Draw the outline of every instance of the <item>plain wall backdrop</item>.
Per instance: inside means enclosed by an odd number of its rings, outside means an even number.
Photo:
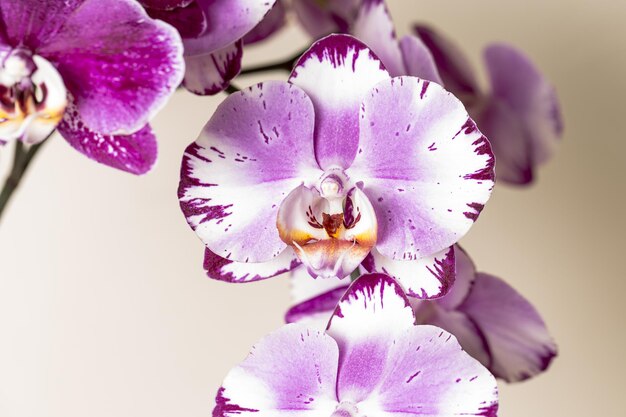
[[[197,417],[210,415],[215,392],[229,369],[244,358],[254,342],[282,324],[282,316],[289,303],[287,279],[273,279],[248,285],[230,285],[206,279],[202,269],[203,246],[183,220],[176,196],[181,156],[225,95],[205,99],[180,91],[153,123],[160,138],[160,159],[152,174],[138,178],[100,166],[71,149],[61,137],[54,137],[38,157],[0,225],[0,417]],[[579,0],[475,1],[397,0],[388,2],[399,33],[405,34],[413,21],[428,22],[458,41],[484,76],[480,50],[491,41],[507,41],[524,49],[556,85],[564,107],[565,137],[556,158],[540,171],[536,185],[526,190],[499,185],[476,225],[462,242],[481,269],[504,278],[536,304],[560,346],[560,354],[547,373],[519,385],[500,384],[501,417],[603,416],[622,417],[626,350],[623,254],[626,139],[624,125],[626,118],[626,2]],[[297,28],[289,28],[270,42],[247,51],[245,65],[272,61],[304,47],[308,41]],[[257,78],[239,78],[235,84],[242,86],[264,79],[286,79],[285,73],[269,73]],[[4,174],[10,164],[12,148],[0,148],[0,171]]]

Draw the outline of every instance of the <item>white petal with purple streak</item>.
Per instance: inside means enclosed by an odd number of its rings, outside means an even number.
[[[231,95],[220,105],[197,141],[188,147],[184,157],[179,190],[179,200],[188,222],[210,250],[225,258],[242,262],[265,262],[277,256],[288,246],[280,239],[276,225],[277,213],[282,200],[306,178],[317,179],[321,174],[313,157],[313,105],[302,89],[283,82],[271,81]]]
[[[286,248],[281,254],[267,262],[250,263],[238,262],[223,258],[217,255],[207,248],[204,257],[204,268],[208,276],[213,279],[234,283],[252,282],[269,278],[288,272],[296,268],[300,265],[300,261],[291,248]]]
[[[489,197],[494,183],[494,159],[488,141],[478,130],[460,101],[437,84],[412,77],[398,77],[379,83],[364,99],[361,109],[359,150],[352,166],[347,172],[349,176],[364,181],[364,190],[376,210],[379,230],[376,248],[385,256],[398,260],[413,260],[439,252],[457,242],[470,229]]]
[[[212,95],[224,90],[228,86],[230,81],[238,75],[241,68],[241,62],[243,50],[242,40],[240,40],[232,44],[226,46],[221,49],[208,54],[191,56],[185,57],[186,68],[183,84],[186,89],[198,95]]]

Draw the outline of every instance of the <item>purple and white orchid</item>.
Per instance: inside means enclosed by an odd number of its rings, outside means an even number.
[[[151,16],[166,21],[178,29],[183,39],[186,68],[183,86],[193,93],[201,95],[211,95],[223,91],[240,71],[243,51],[243,38],[256,26],[271,9],[276,0],[139,0]]]
[[[434,31],[423,26],[416,26],[414,35],[408,35],[398,40],[384,0],[363,0],[359,13],[351,27],[350,32],[370,47],[380,58],[392,76],[407,75],[417,76],[441,84],[461,100],[480,129],[489,139],[496,157],[498,178],[512,184],[527,184],[533,180],[535,167],[552,157],[563,131],[559,102],[554,88],[526,56],[516,48],[502,44],[492,44],[485,49],[485,59],[491,87],[488,94],[481,89],[470,64],[460,49]]]
[[[504,281],[494,276],[476,271],[475,265],[464,251],[458,245],[455,249],[456,257],[456,282],[445,297],[434,300],[411,300],[418,324],[428,324],[443,328],[454,335],[465,350],[489,369],[495,376],[510,382],[522,381],[546,370],[557,353],[556,345],[540,315],[531,304]],[[324,328],[337,303],[349,287],[337,278],[323,281],[310,279],[304,271],[297,269],[291,273],[293,298],[297,304],[286,313],[287,323],[300,322],[319,329]]]
[[[400,286],[390,277],[380,274],[363,275],[352,284],[337,306],[325,332],[299,324],[287,325],[262,339],[243,362],[229,372],[217,394],[213,417],[248,416],[296,417],[315,416],[345,417],[388,416],[406,417],[411,416],[447,417],[455,415],[495,417],[498,411],[496,380],[481,364],[463,351],[453,336],[435,326],[416,326],[413,311]]]
[[[156,139],[147,123],[164,105],[181,81],[184,69],[181,40],[175,30],[167,24],[150,19],[135,0],[0,0],[0,139],[5,141],[20,140],[29,144],[38,144],[57,129],[74,148],[98,162],[136,174],[148,172],[156,158]]]
[[[210,277],[232,282],[246,282],[267,278],[296,267],[301,261],[313,277],[346,277],[371,253],[377,264],[396,271],[429,270],[426,284],[411,273],[399,277],[410,295],[428,298],[444,294],[454,280],[454,260],[452,246],[470,229],[490,195],[494,179],[494,162],[489,143],[476,127],[459,100],[438,85],[413,77],[392,78],[377,57],[363,43],[348,35],[332,35],[314,44],[298,61],[288,82],[266,82],[230,96],[220,105],[197,141],[188,146],[182,164],[179,200],[188,222],[207,247],[205,265]]]

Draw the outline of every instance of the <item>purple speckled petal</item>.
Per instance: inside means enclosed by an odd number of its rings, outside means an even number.
[[[390,77],[382,64],[364,44],[349,35],[330,35],[314,44],[300,59],[296,65],[290,78],[290,82],[304,89],[312,100],[315,107],[315,154],[320,167],[324,169],[334,166],[347,168],[354,159],[359,141],[359,108],[363,99],[373,86]]]
[[[209,249],[205,249],[204,264],[204,268],[208,276],[213,279],[233,283],[241,283],[257,281],[273,277],[292,270],[300,265],[300,261],[291,248],[287,248],[281,254],[269,261],[258,263],[247,263],[232,261],[218,256]]]
[[[511,382],[520,381],[533,376],[547,369],[552,360],[556,356],[557,348],[540,315],[530,303],[505,282],[498,278],[484,273],[478,273],[473,286],[466,300],[458,307],[458,311],[467,315],[478,327],[487,343],[491,357],[490,370],[498,377]]]
[[[456,271],[454,284],[445,296],[437,299],[436,301],[439,306],[447,310],[454,310],[464,301],[467,296],[474,281],[476,273],[476,268],[474,263],[465,250],[458,244],[454,245],[455,263],[455,271]]]
[[[222,91],[228,86],[230,81],[238,75],[241,68],[241,62],[243,49],[241,40],[236,42],[210,54],[185,57],[186,68],[184,81],[184,85],[187,90],[199,95],[211,95],[216,94]]]
[[[404,64],[402,54],[391,17],[390,16],[384,0],[364,0],[359,12],[358,16],[351,28],[350,33],[366,44],[378,57],[383,63],[391,76],[407,75],[407,71]]]
[[[438,68],[439,73],[447,90],[452,91],[456,96],[473,95],[477,95],[480,91],[479,85],[471,64],[462,51],[451,41],[432,29],[422,25],[415,25],[414,30],[431,52]]]
[[[265,16],[262,21],[258,24],[249,32],[243,37],[244,44],[252,44],[266,39],[281,29],[286,23],[287,6],[285,5],[284,0],[277,0],[273,7]]]
[[[141,129],[164,104],[179,85],[183,75],[182,45],[178,33],[169,25],[149,18],[143,8],[136,1],[122,0],[85,0],[67,19],[62,27],[49,43],[39,48],[38,53],[56,65],[75,101],[84,122],[93,130],[107,134],[129,134]]]
[[[400,42],[400,46],[402,53],[403,60],[406,70],[406,75],[414,76],[443,85],[443,83],[432,54],[419,37],[407,35],[402,38]]]
[[[362,0],[328,0],[324,1],[314,0],[292,0],[292,6],[303,28],[315,39],[320,38],[331,33],[347,33],[351,24],[355,18]]]
[[[333,339],[320,331],[313,330],[299,324],[289,324],[263,338],[256,344],[248,357],[240,364],[229,372],[217,394],[213,417],[308,417],[331,416],[337,405],[336,394],[336,382],[338,355],[337,345]]]
[[[204,55],[223,48],[240,39],[260,22],[273,6],[276,0],[196,0],[202,9],[208,21],[207,29],[200,37],[184,39],[185,51],[186,56]]]
[[[415,260],[441,251],[455,243],[468,231],[490,196],[494,181],[494,160],[489,143],[469,117],[461,102],[439,85],[413,77],[399,77],[379,83],[364,99],[361,109],[359,150],[348,175],[363,181],[365,192],[375,208],[378,221],[378,239],[376,247],[383,256],[398,260]]]
[[[508,105],[512,111],[521,121],[527,132],[533,163],[538,164],[545,162],[552,156],[562,134],[563,127],[559,102],[554,88],[527,57],[517,49],[507,45],[494,44],[485,49],[485,60],[491,83],[493,97]],[[496,140],[507,140],[505,136]]]
[[[6,36],[6,41],[13,46],[22,45],[32,50],[36,49],[47,42],[64,24],[66,20],[85,0],[69,0],[65,1],[51,0],[0,0],[0,32]]]
[[[210,250],[225,258],[242,262],[265,262],[277,256],[288,246],[280,239],[276,226],[277,213],[283,198],[306,179],[316,180],[321,174],[313,155],[313,104],[300,88],[284,82],[270,81],[231,95],[221,103],[198,139],[187,148],[182,165],[179,192],[180,204],[188,222]]]
[[[330,290],[310,299],[295,305],[286,312],[285,321],[289,323],[297,322],[306,324],[308,327],[323,330],[327,327],[328,322],[338,302],[349,287],[346,285]]]
[[[467,415],[496,416],[497,396],[495,380],[488,371],[462,351],[455,338],[441,329],[430,326],[413,326],[414,316],[407,299],[398,284],[391,278],[381,274],[372,274],[363,276],[353,283],[341,300],[332,318],[327,332],[338,342],[340,353],[337,393],[339,402],[355,405],[359,411],[358,415],[409,416],[421,415],[436,416]]]
[[[105,135],[89,129],[82,121],[76,107],[70,102],[65,112],[64,118],[58,126],[58,130],[71,146],[91,159],[108,166],[139,175],[148,172],[155,163],[157,155],[157,144],[156,139],[149,125],[130,135]]]
[[[396,279],[403,287],[407,295],[422,299],[430,299],[444,296],[448,292],[455,282],[455,253],[454,248],[450,247],[434,255],[411,261],[397,261],[382,255],[375,249],[371,251],[369,256],[363,261],[363,265],[367,271],[384,273]]]

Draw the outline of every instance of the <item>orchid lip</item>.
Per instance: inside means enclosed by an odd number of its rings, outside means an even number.
[[[60,75],[51,63],[41,57],[23,49],[14,49],[4,60],[0,69],[0,139],[9,140],[20,139],[31,144],[38,143],[50,134],[60,121],[63,116],[67,103],[67,91]]]

